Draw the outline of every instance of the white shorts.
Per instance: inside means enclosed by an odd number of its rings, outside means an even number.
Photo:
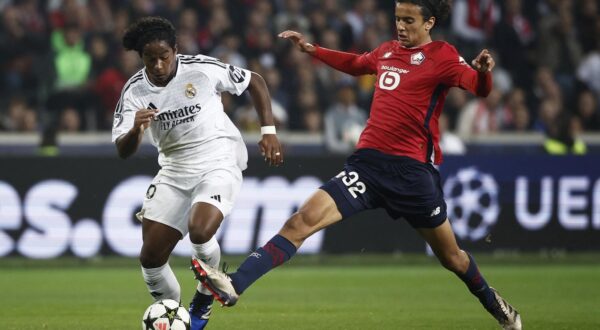
[[[225,218],[231,211],[235,200],[240,190],[242,182],[242,173],[238,166],[229,167],[212,169],[202,174],[191,177],[181,177],[175,178],[167,176],[160,172],[156,176],[147,190],[142,209],[138,214],[138,219],[146,218],[172,227],[181,232],[183,238],[188,232],[188,224],[192,205],[199,202],[208,203],[218,208]]]

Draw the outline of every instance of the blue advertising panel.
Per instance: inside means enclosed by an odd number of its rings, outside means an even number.
[[[32,258],[53,258],[65,255],[72,255],[83,258],[112,254],[134,257],[138,255],[141,244],[141,226],[135,217],[158,166],[154,157],[138,157],[125,161],[110,157],[67,157],[47,158],[25,157],[4,157],[0,163],[0,257],[17,256]],[[572,157],[486,155],[480,156],[447,157],[440,169],[450,218],[461,247],[473,251],[600,250],[600,156]],[[340,156],[302,157],[287,157],[284,166],[276,168],[266,166],[261,158],[251,157],[248,170],[244,171],[244,182],[233,210],[217,233],[224,254],[246,254],[263,244],[275,234],[291,214],[323,183],[342,169],[345,158]],[[302,246],[300,253],[350,253],[424,252],[426,247],[421,237],[404,221],[393,221],[383,210],[372,210],[355,215],[312,236]],[[175,255],[189,256],[189,242],[185,239],[176,247]]]
[[[448,207],[448,214],[461,245],[478,249],[501,249],[532,250],[549,249],[580,250],[599,249],[600,242],[600,156],[573,157],[485,155],[485,156],[447,157],[440,169],[444,182],[443,186]]]

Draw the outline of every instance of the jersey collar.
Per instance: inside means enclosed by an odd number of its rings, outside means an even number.
[[[412,47],[406,47],[402,45],[399,41],[397,41],[397,45],[401,48],[409,50],[421,49],[425,47],[433,42],[433,40],[430,41],[425,43],[421,45]]]

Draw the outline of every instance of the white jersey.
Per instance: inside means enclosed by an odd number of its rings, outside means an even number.
[[[112,141],[125,134],[133,127],[135,114],[139,109],[158,109],[159,111],[146,131],[152,144],[157,147],[159,154],[158,160],[162,173],[171,176],[181,176],[194,175],[218,167],[236,165],[242,170],[246,168],[247,150],[239,131],[224,112],[221,97],[222,91],[240,95],[247,88],[251,78],[251,72],[222,62],[214,58],[201,55],[177,55],[176,74],[165,87],[159,87],[152,84],[143,69],[131,77],[124,87],[115,111],[112,133]]]

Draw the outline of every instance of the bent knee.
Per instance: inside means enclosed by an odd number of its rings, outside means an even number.
[[[283,225],[283,230],[287,232],[293,233],[295,237],[303,240],[307,238],[311,234],[315,227],[316,221],[312,219],[310,214],[305,211],[299,210],[291,216],[289,220]]]
[[[190,227],[189,235],[190,241],[195,244],[203,244],[207,242],[212,238],[214,234],[213,233],[209,233],[205,230],[194,230]]]
[[[464,273],[468,267],[469,260],[465,253],[460,250],[452,253],[446,253],[438,257],[440,262],[444,268],[456,273]]]
[[[165,264],[168,260],[168,254],[166,257],[156,253],[153,253],[149,251],[143,251],[141,252],[139,257],[139,261],[142,267],[147,268],[156,268],[160,267]]]
[[[203,244],[209,241],[215,234],[219,226],[210,226],[203,222],[193,222],[189,224],[189,237],[191,242],[195,244]]]

